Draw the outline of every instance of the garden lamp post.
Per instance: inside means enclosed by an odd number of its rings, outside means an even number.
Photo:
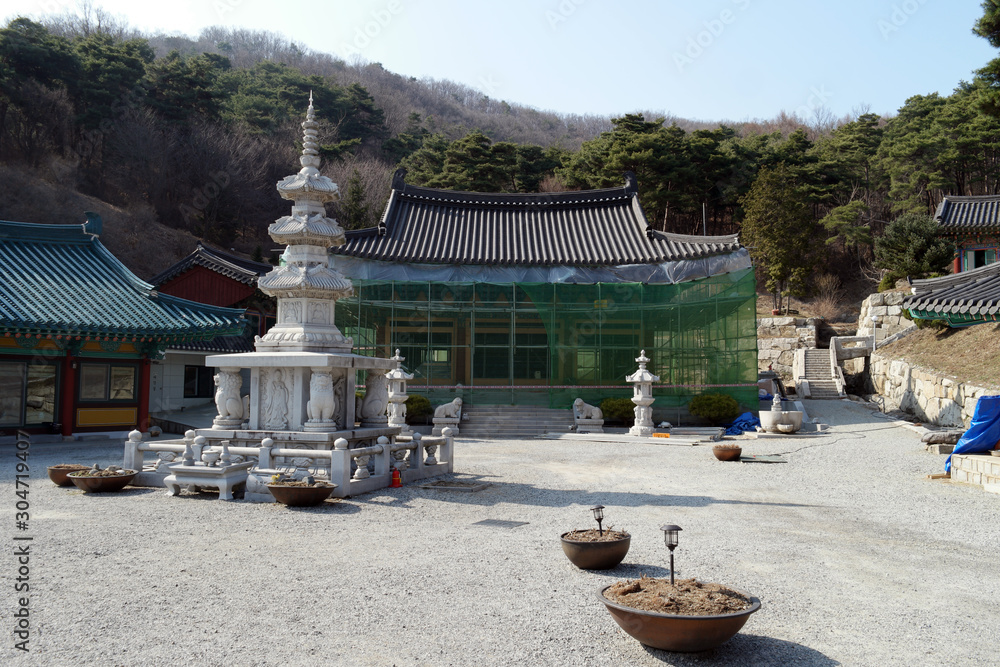
[[[664,534],[664,538],[665,544],[670,551],[670,581],[672,587],[675,583],[674,578],[674,550],[678,544],[678,532],[682,530],[679,526],[671,524],[667,524],[660,527]]]
[[[599,528],[599,534],[603,536],[602,522],[603,518],[604,505],[598,505],[591,508],[595,519],[597,521]]]

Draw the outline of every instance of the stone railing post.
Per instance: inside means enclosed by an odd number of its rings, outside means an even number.
[[[390,461],[391,457],[390,452],[390,445],[389,438],[385,436],[380,436],[377,440],[377,444],[381,446],[381,452],[375,456],[375,476],[391,475]]]
[[[125,445],[123,468],[134,470],[138,472],[142,472],[144,463],[144,455],[140,448],[142,441],[142,433],[137,430],[133,430],[128,434],[128,438]]]
[[[273,465],[272,455],[273,439],[269,438],[264,438],[261,442],[261,446],[258,451],[258,468],[265,469],[271,469]]]
[[[442,429],[442,435],[445,439],[444,445],[442,445],[440,453],[441,458],[447,463],[447,470],[449,473],[454,472],[454,432],[449,428]]]
[[[350,487],[351,473],[351,458],[348,441],[343,438],[337,438],[334,444],[335,449],[330,452],[331,458],[330,471],[329,476],[332,483],[337,484],[346,495],[350,495],[349,491]]]

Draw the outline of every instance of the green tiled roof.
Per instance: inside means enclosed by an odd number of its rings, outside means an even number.
[[[216,336],[240,334],[244,329],[243,310],[212,306],[157,293],[152,286],[136,277],[99,242],[100,219],[94,215],[90,222],[80,225],[44,225],[0,221],[0,333],[14,333],[92,338],[108,336],[167,343],[209,339]]]

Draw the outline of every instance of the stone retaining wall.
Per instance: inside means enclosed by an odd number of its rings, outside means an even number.
[[[878,341],[914,326],[913,322],[903,317],[902,302],[909,295],[909,291],[888,291],[872,294],[863,301],[858,320],[857,336],[871,335],[873,324],[871,317],[876,315],[879,319],[878,334]]]
[[[968,427],[980,396],[1000,394],[1000,390],[976,386],[938,375],[900,360],[884,358],[877,351],[872,357],[870,368],[871,376],[876,392],[884,398],[886,411],[897,409],[913,414],[923,421],[943,426],[959,426]]]
[[[769,366],[785,380],[792,380],[793,373],[794,350],[802,348],[813,349],[817,347],[817,320],[812,318],[777,317],[773,318],[758,318],[757,323],[758,355],[758,371],[767,371]]]

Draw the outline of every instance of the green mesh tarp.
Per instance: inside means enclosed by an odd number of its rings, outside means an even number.
[[[408,390],[438,403],[460,396],[471,405],[535,405],[568,409],[577,396],[595,405],[605,398],[631,396],[624,377],[636,370],[640,349],[652,360],[648,368],[662,379],[654,388],[657,408],[683,406],[700,393],[719,392],[730,394],[749,410],[757,405],[756,285],[750,269],[685,283],[657,285],[633,283],[598,284],[385,282],[354,280],[355,296],[337,302],[336,324],[354,340],[357,353],[390,358],[397,348],[406,359],[403,366],[414,375]]]

